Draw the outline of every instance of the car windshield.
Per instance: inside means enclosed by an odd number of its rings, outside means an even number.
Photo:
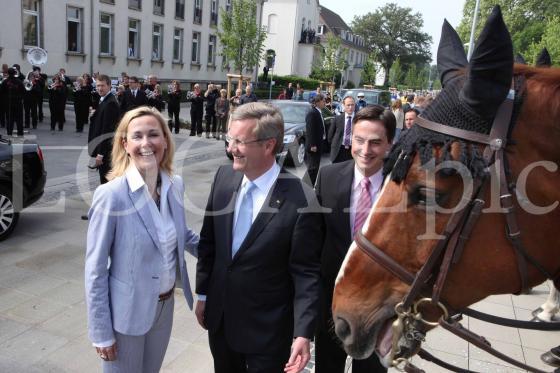
[[[283,103],[274,104],[279,108],[281,112],[285,122],[294,123],[298,123],[305,122],[306,115],[310,108],[310,105],[295,104]]]
[[[365,95],[364,100],[365,100],[367,104],[377,104],[378,102],[378,96],[379,96],[378,92],[366,91],[359,91],[349,90],[345,92],[345,96],[351,95],[352,96],[356,99],[357,99],[357,95],[358,93],[362,93]]]

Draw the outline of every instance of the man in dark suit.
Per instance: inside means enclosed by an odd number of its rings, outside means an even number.
[[[200,238],[196,282],[196,291],[199,296],[195,311],[199,324],[208,330],[210,347],[214,360],[215,373],[265,372],[300,372],[310,359],[310,339],[313,335],[318,309],[319,285],[320,227],[317,223],[318,206],[313,191],[294,176],[280,169],[274,157],[282,148],[284,128],[283,120],[278,109],[263,103],[248,103],[237,108],[232,116],[228,133],[229,149],[234,157],[233,166],[223,166],[217,171],[209,198]]]
[[[335,280],[356,231],[360,229],[380,191],[383,181],[382,168],[384,155],[390,148],[395,132],[396,122],[393,113],[379,105],[372,105],[364,108],[355,114],[353,121],[352,146],[352,160],[321,167],[315,188],[321,206],[327,210],[320,219],[324,236],[321,260],[321,276],[322,288],[320,317],[315,340],[316,353],[315,357],[316,373],[343,373],[347,356],[334,332],[331,308]],[[375,352],[369,359],[352,361],[352,373],[371,373],[386,372]]]
[[[326,106],[325,98],[320,92],[312,98],[312,109],[307,114],[305,119],[306,123],[306,149],[305,160],[307,167],[307,171],[311,184],[314,186],[320,164],[321,157],[326,141],[326,135],[327,135],[324,121],[321,110]]]
[[[351,151],[352,121],[355,111],[355,99],[351,96],[346,96],[342,101],[342,105],[344,112],[339,115],[335,118],[334,123],[329,129],[328,140],[331,145],[330,152],[330,158],[332,163],[337,163],[346,161],[352,159]]]
[[[108,182],[106,176],[111,167],[111,157],[112,141],[117,124],[120,116],[119,105],[115,97],[111,92],[111,81],[109,77],[105,75],[98,75],[96,82],[96,89],[100,96],[100,103],[91,119],[88,136],[88,152],[90,156],[95,158],[95,165],[99,171],[101,184]]]
[[[121,114],[123,114],[127,111],[131,110],[137,107],[147,105],[148,101],[146,94],[143,90],[140,89],[140,84],[138,78],[135,76],[131,76],[129,80],[130,89],[125,91],[123,101],[121,104]]]

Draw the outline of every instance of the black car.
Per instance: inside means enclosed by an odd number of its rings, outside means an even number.
[[[383,106],[389,108],[391,104],[391,96],[389,91],[376,89],[344,89],[339,92],[339,96],[341,99],[347,96],[351,96],[357,101],[358,101],[357,97],[358,93],[363,93],[365,96],[365,100],[368,105],[374,104],[378,104]]]
[[[14,144],[9,140],[0,137],[0,241],[5,240],[13,231],[19,219],[19,212],[36,201],[43,195],[46,178],[46,173],[44,167],[43,155],[39,145],[30,143],[18,144]]]
[[[308,112],[312,108],[311,104],[305,101],[285,100],[272,100],[266,102],[275,106],[281,111],[284,121],[284,129],[283,148],[278,157],[283,158],[286,165],[291,165],[296,167],[302,165],[304,161],[305,151],[305,137],[306,127],[305,118]],[[327,109],[323,109],[323,117],[325,121],[325,126],[327,131],[333,120],[333,114]],[[232,155],[227,151],[228,145],[226,140],[225,145],[227,158],[233,159]]]

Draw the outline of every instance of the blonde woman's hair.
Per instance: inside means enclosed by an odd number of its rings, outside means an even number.
[[[119,123],[114,136],[111,156],[112,158],[112,168],[107,177],[108,180],[124,175],[131,162],[130,158],[127,153],[124,147],[123,141],[125,141],[130,123],[135,119],[145,116],[153,116],[159,123],[167,144],[162,161],[159,165],[160,170],[167,172],[171,176],[173,172],[173,163],[175,147],[170,130],[164,118],[158,110],[154,108],[146,106],[141,106],[125,113],[123,117]]]

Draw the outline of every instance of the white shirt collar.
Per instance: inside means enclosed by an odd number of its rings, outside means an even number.
[[[377,192],[380,188],[383,182],[383,167],[381,167],[379,171],[369,177],[371,184],[371,192]],[[360,172],[356,164],[354,168],[353,190],[359,187],[362,180],[365,176]]]
[[[132,163],[127,169],[125,173],[126,178],[131,192],[135,192],[146,184],[142,176],[136,167]],[[161,191],[160,195],[164,196],[169,188],[170,184],[172,184],[172,180],[166,172],[160,171],[161,183]]]
[[[255,185],[260,191],[267,192],[269,191],[272,185],[276,180],[280,172],[280,167],[275,161],[272,166],[263,174],[254,180],[252,181]],[[241,186],[242,188],[250,180],[244,175]]]

